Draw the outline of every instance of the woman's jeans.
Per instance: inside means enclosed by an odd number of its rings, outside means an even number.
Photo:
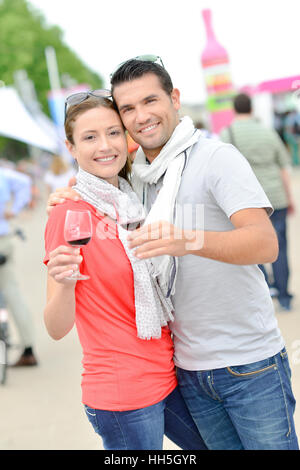
[[[197,428],[190,415],[177,386],[174,391],[163,400],[154,405],[140,409],[120,412],[116,411],[109,411],[94,409],[84,405],[86,414],[96,433],[100,435],[102,439],[105,450],[161,450],[163,447],[163,438],[164,434],[180,448],[186,450],[208,450],[202,439]]]
[[[279,354],[264,360],[246,365],[228,367],[207,371],[192,371],[177,369],[178,380],[181,392],[184,397],[193,418],[208,448],[216,450],[235,450],[239,449],[254,450],[297,450],[298,446],[293,417],[295,406],[295,400],[292,392],[290,380],[291,374],[286,350],[284,348]]]

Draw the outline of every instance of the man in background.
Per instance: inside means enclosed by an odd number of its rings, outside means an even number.
[[[3,299],[14,319],[19,334],[23,349],[22,355],[14,366],[32,366],[37,365],[37,361],[33,351],[33,323],[31,315],[20,291],[18,283],[15,275],[13,261],[13,244],[11,239],[12,235],[10,227],[9,220],[13,218],[24,208],[31,202],[31,179],[26,175],[11,169],[0,167],[0,252],[3,262],[0,266],[0,292]]]
[[[282,309],[287,311],[291,310],[291,302],[292,296],[288,291],[289,267],[287,251],[287,215],[293,213],[295,209],[291,191],[289,171],[290,157],[282,141],[276,131],[265,127],[253,117],[251,100],[249,96],[242,93],[235,97],[233,103],[235,114],[233,124],[222,131],[220,137],[222,141],[233,144],[247,159],[270,201],[274,209],[271,219],[277,234],[279,245],[279,255],[277,259],[272,265],[273,281],[271,281],[263,265],[259,265],[264,273],[272,295],[276,296]]]

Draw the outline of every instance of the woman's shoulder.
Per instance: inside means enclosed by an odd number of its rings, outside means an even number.
[[[45,234],[45,238],[48,242],[56,238],[62,239],[63,235],[66,214],[68,210],[80,211],[84,210],[96,211],[90,204],[83,200],[75,201],[71,200],[67,200],[64,202],[56,205],[51,211],[47,221],[46,220]]]
[[[59,231],[64,225],[66,214],[68,210],[77,211],[89,210],[91,213],[93,226],[102,240],[112,238],[112,233],[114,238],[118,238],[117,232],[117,226],[115,221],[114,221],[104,214],[98,211],[94,206],[89,203],[81,199],[77,201],[71,200],[67,200],[64,202],[56,205],[51,211],[48,219],[46,225],[46,231]]]
[[[80,199],[81,200],[75,201],[70,199],[66,199],[63,203],[58,204],[51,210],[50,215],[51,218],[54,219],[58,218],[65,214],[68,210],[80,211],[81,210],[90,210],[91,212],[95,212],[95,208],[92,205],[85,201]]]

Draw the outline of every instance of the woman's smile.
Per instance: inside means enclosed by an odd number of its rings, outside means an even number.
[[[118,155],[114,155],[110,156],[103,156],[95,158],[94,161],[103,165],[108,165],[115,162],[115,161],[118,157]]]

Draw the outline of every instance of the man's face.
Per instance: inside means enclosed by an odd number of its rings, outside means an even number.
[[[175,128],[179,122],[178,111],[180,107],[179,91],[175,88],[170,96],[164,91],[157,76],[152,73],[148,73],[140,78],[117,85],[114,89],[113,95],[119,110],[121,118],[124,124],[134,141],[141,145],[149,161],[152,161],[159,153],[162,148],[170,138]]]

